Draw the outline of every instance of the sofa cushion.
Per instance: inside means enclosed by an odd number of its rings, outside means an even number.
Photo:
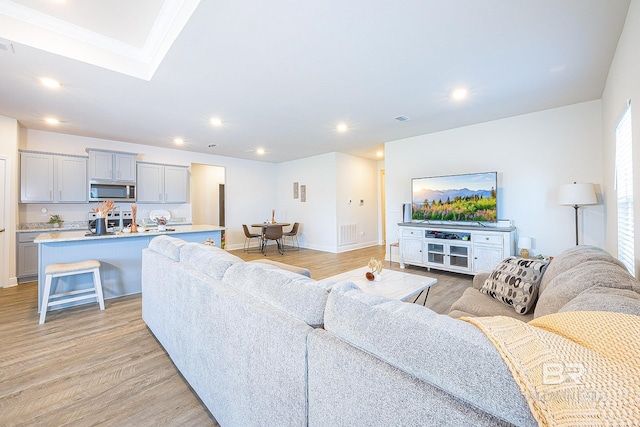
[[[186,265],[217,280],[221,280],[226,270],[232,265],[239,262],[244,262],[238,257],[233,255],[222,249],[215,247],[191,242],[183,245],[180,251],[180,261]]]
[[[533,319],[533,314],[529,313],[522,315],[516,313],[513,308],[491,297],[480,292],[479,290],[470,287],[465,290],[463,294],[451,307],[449,314],[450,317],[457,318],[469,316],[472,317],[497,316],[506,316],[516,318],[526,322]]]
[[[606,287],[595,286],[584,291],[570,301],[559,310],[559,312],[578,311],[608,311],[628,314],[640,316],[640,288],[630,289],[618,289]]]
[[[544,260],[530,259],[515,257],[508,257],[499,264],[496,267],[485,281],[480,291],[503,303],[512,307],[519,314],[526,314],[533,306],[537,297],[539,285],[548,262]]]
[[[236,263],[226,271],[222,280],[231,286],[252,296],[257,300],[279,309],[303,321],[311,326],[321,326],[324,322],[324,311],[329,291],[333,283],[318,282],[305,276],[268,265],[259,263]]]
[[[364,293],[353,282],[341,282],[332,287],[325,314],[325,328],[327,332],[414,377],[437,387],[465,402],[508,420],[517,425],[531,425],[524,420],[531,417],[527,403],[498,352],[481,331],[469,323],[453,319],[445,315],[439,315],[424,306]]]
[[[155,252],[163,255],[175,261],[180,261],[180,250],[186,242],[184,240],[166,235],[162,235],[156,237],[151,240],[148,246],[149,249]]]
[[[624,265],[618,260],[602,249],[594,246],[586,245],[580,245],[566,250],[557,256],[553,258],[546,270],[541,282],[539,292],[540,294],[544,293],[546,288],[550,281],[560,274],[580,265],[585,262],[590,261],[599,261],[611,263],[625,269]]]
[[[575,267],[556,275],[547,285],[544,291],[540,295],[534,313],[534,318],[555,313],[587,289],[594,287],[620,289],[634,289],[637,285],[637,281],[629,274],[625,268],[607,259],[586,261]]]

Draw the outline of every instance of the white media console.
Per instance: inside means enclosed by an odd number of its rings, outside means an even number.
[[[399,223],[400,268],[405,268],[406,264],[438,269],[467,274],[475,274],[481,271],[490,271],[505,258],[515,253],[515,243],[516,227],[501,228],[476,226],[431,224],[427,223]]]

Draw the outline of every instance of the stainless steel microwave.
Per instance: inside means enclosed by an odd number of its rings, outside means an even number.
[[[107,200],[120,201],[135,201],[136,196],[135,185],[130,183],[121,183],[110,181],[97,181],[93,180],[89,182],[89,201],[103,201]]]

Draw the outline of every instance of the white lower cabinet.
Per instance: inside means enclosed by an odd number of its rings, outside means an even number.
[[[26,232],[24,233],[18,233],[17,240],[17,251],[16,255],[17,267],[17,277],[19,282],[37,279],[38,269],[38,244],[34,243],[34,240],[41,232]]]
[[[401,222],[399,231],[400,239],[400,265],[402,269],[407,264],[467,274],[474,274],[481,271],[490,271],[501,261],[515,252],[515,227],[490,230],[479,230],[475,227],[454,226],[448,227],[442,226],[407,224]]]

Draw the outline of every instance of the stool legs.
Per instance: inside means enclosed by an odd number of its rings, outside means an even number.
[[[95,268],[93,271],[93,279],[96,296],[97,300],[99,304],[100,310],[104,310],[104,300],[102,288],[100,275],[99,268]]]
[[[42,297],[42,301],[40,315],[39,324],[45,323],[47,311],[49,307],[90,298],[95,298],[99,305],[100,310],[104,310],[104,298],[103,294],[99,267],[87,268],[81,270],[71,270],[45,274],[45,284]],[[91,273],[93,281],[93,288],[82,289],[66,292],[51,294],[54,279],[58,280],[61,277],[83,274]],[[58,298],[55,302],[50,300]]]
[[[40,315],[39,324],[43,324],[45,322],[46,314],[48,308],[49,296],[51,292],[52,279],[52,275],[48,274],[46,276],[45,285],[42,297],[42,302]]]

